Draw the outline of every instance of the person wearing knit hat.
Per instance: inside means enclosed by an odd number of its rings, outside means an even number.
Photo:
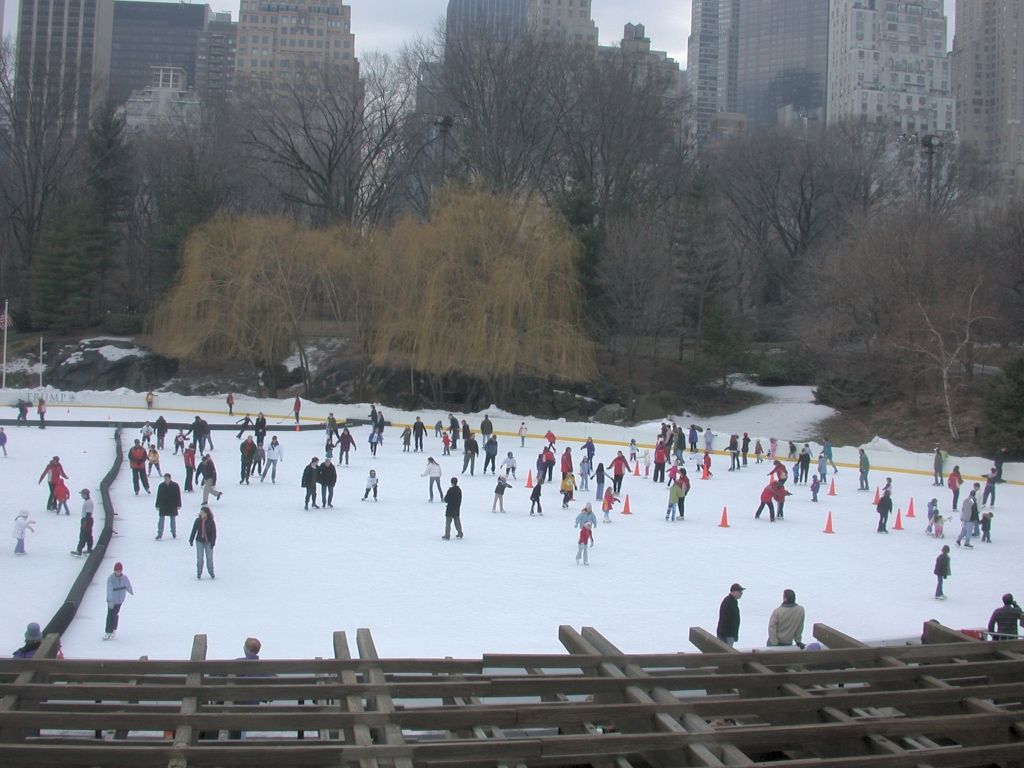
[[[134,594],[130,580],[123,572],[123,566],[121,562],[116,562],[113,569],[113,573],[108,577],[106,591],[107,609],[104,640],[110,640],[114,638],[119,622],[119,612],[128,594]]]
[[[25,633],[25,645],[18,649],[12,654],[14,658],[25,659],[33,658],[42,641],[42,634],[39,623],[32,622],[27,625]]]

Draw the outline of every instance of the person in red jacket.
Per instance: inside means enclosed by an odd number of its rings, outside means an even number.
[[[555,463],[555,455],[550,445],[542,451],[542,455],[544,462],[544,478],[546,482],[552,482],[553,474],[553,470]]]
[[[947,480],[947,484],[952,493],[952,510],[957,512],[960,489],[963,483],[959,465],[955,465],[953,469],[949,474]]]
[[[709,451],[705,449],[703,456],[702,462],[703,474],[704,477],[711,477],[712,475],[710,470],[711,464],[711,457]]]
[[[146,466],[148,454],[145,448],[141,445],[140,440],[136,439],[133,446],[128,452],[128,458],[132,474],[133,486],[135,495],[138,495],[140,490],[140,484],[149,495],[150,489],[146,472]]]
[[[194,442],[184,449],[183,454],[185,473],[184,490],[187,492],[194,492],[193,482],[196,466],[196,447]]]
[[[653,483],[665,482],[665,475],[666,465],[668,458],[668,453],[663,441],[659,438],[654,453],[654,468]]]
[[[226,402],[229,411],[229,415],[233,415],[233,407],[235,403],[235,399],[233,393],[229,392],[226,398]]]
[[[47,503],[47,511],[54,511],[57,507],[55,500],[54,492],[57,481],[62,478],[67,479],[68,477],[60,462],[59,456],[54,456],[46,466],[40,476],[37,484],[41,484],[44,478],[47,479],[49,491]]]
[[[768,474],[771,482],[785,482],[788,478],[788,471],[785,467],[779,460],[775,460],[772,468]]]
[[[623,479],[626,472],[630,471],[631,468],[622,451],[618,451],[616,457],[610,462],[609,467],[613,476],[613,492],[616,494],[620,493]]]
[[[296,425],[299,425],[301,406],[301,400],[298,394],[295,398],[293,405],[293,411]]]
[[[545,439],[547,442],[549,447],[553,448],[556,442],[556,437],[553,432],[549,429],[545,434]]]
[[[770,482],[762,491],[760,498],[760,505],[755,513],[755,519],[759,518],[761,513],[766,506],[768,508],[771,523],[775,521],[776,513],[773,501],[779,503],[779,516],[782,517],[782,508],[786,496],[790,495],[780,483],[774,482]]]
[[[562,474],[573,474],[574,470],[573,462],[571,454],[571,447],[566,447],[561,457],[561,461],[560,465]]]

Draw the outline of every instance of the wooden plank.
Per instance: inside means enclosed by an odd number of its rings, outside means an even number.
[[[43,659],[51,659],[55,658],[60,648],[60,636],[54,633],[45,636],[33,656]],[[45,669],[41,667],[27,669],[19,673],[13,685],[40,684],[46,686],[48,679]],[[31,728],[27,733],[24,729],[3,727],[0,731],[0,743],[24,741],[27,735],[35,735]],[[15,711],[22,707],[23,701],[16,693],[5,693],[0,700],[0,714]]]
[[[373,742],[369,726],[361,723],[355,723],[349,727],[344,728],[346,742],[361,746],[370,746]],[[333,635],[333,642],[335,658],[341,660],[349,660],[351,656],[346,634],[342,631],[336,631]],[[345,712],[358,715],[366,713],[362,698],[358,696],[349,696],[338,699]],[[356,673],[351,670],[341,670],[338,675],[342,683],[351,684],[357,682]],[[359,761],[360,768],[377,768],[378,764],[376,760],[370,759]]]
[[[198,732],[191,726],[185,723],[179,723],[175,731],[173,743],[177,750],[194,746],[196,742]],[[207,635],[198,634],[194,637],[190,661],[200,661],[205,659],[207,651]],[[181,715],[185,716],[194,714],[199,711],[199,701],[196,695],[183,697],[181,707]],[[186,679],[186,687],[190,689],[198,689],[202,685],[203,677],[202,672],[191,672]],[[168,768],[187,768],[188,758],[175,755],[167,761]]]
[[[379,659],[372,637],[368,628],[358,628],[357,633],[357,649],[362,659],[373,661]],[[393,721],[382,728],[384,744],[391,746],[405,746],[405,740],[400,726]],[[378,711],[390,715],[396,712],[392,697],[389,693],[367,697],[368,704]],[[370,667],[366,672],[367,680],[371,683],[382,683],[386,680],[382,670]],[[405,757],[394,759],[393,763],[394,768],[412,768],[412,761]]]
[[[930,620],[923,623],[922,642],[926,644],[974,643],[984,642],[980,639],[945,626],[935,620]]]

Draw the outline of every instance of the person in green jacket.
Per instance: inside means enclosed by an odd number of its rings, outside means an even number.
[[[859,449],[859,469],[860,473],[859,480],[859,490],[869,490],[868,481],[868,473],[870,469],[870,462],[863,448]]]

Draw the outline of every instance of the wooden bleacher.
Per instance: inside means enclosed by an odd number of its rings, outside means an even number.
[[[334,659],[292,660],[206,660],[206,636],[196,636],[188,661],[55,659],[58,636],[48,635],[34,660],[0,660],[0,766],[109,766],[116,768],[215,766],[402,766],[598,766],[605,768],[692,766],[788,766],[792,768],[967,768],[1024,766],[1024,640],[987,643],[929,621],[919,644],[872,648],[828,626],[814,625],[814,635],[828,650],[734,651],[700,628],[691,629],[690,638],[702,653],[625,654],[593,628],[559,628],[564,654],[488,654],[479,659],[379,659],[369,630],[358,630],[354,658],[345,632],[334,633]]]

